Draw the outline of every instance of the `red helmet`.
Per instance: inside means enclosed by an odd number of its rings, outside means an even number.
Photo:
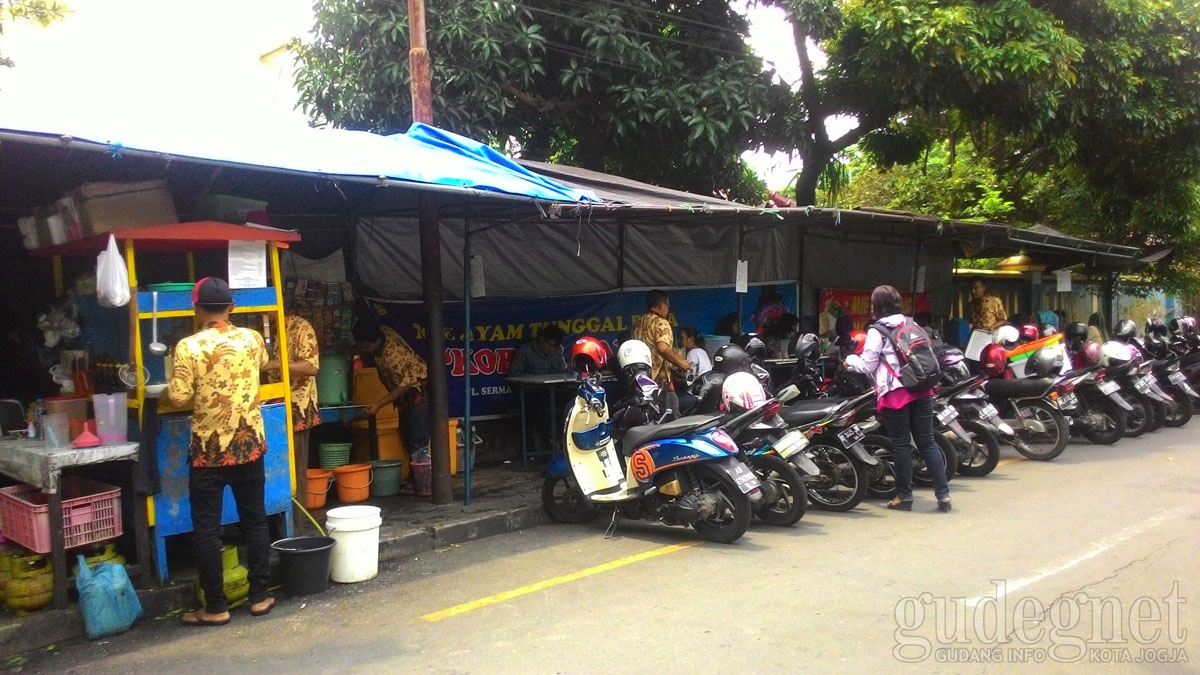
[[[1031,324],[1025,324],[1020,327],[1019,332],[1019,343],[1027,343],[1038,339],[1041,337],[1041,333],[1037,325]]]
[[[984,371],[991,377],[998,377],[1002,376],[1007,366],[1007,353],[1005,349],[996,343],[985,347],[981,354],[981,364]]]
[[[854,354],[861,355],[863,352],[868,333],[862,330],[854,330],[849,335],[851,341],[854,346]]]
[[[602,340],[589,336],[585,336],[576,340],[571,350],[571,363],[576,372],[587,374],[597,373],[606,366],[609,356],[609,348]]]

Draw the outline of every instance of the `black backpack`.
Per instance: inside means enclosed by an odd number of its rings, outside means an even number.
[[[904,323],[893,329],[881,323],[871,324],[870,328],[875,328],[891,343],[900,364],[899,372],[893,372],[881,354],[881,361],[891,374],[898,379],[906,390],[915,393],[929,392],[938,382],[940,374],[940,363],[934,351],[931,338],[919,325],[907,318]]]

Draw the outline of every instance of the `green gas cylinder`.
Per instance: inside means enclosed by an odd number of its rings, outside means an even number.
[[[237,547],[233,545],[224,545],[222,552],[224,590],[229,608],[236,608],[247,601],[249,593],[248,568],[240,564],[238,556]],[[205,595],[197,580],[196,587],[197,597],[202,606],[205,605]]]
[[[125,566],[127,561],[125,557],[116,552],[115,543],[111,542],[100,543],[89,546],[80,551],[85,557],[85,561],[89,567],[93,567],[100,563],[106,562]],[[78,562],[72,566],[72,574],[78,577]]]
[[[46,555],[29,553],[13,555],[10,560],[12,578],[6,584],[5,598],[6,604],[13,611],[21,613],[37,610],[49,605],[53,599],[53,581],[52,564]]]

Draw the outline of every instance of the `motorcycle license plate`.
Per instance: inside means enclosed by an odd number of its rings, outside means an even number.
[[[774,444],[774,448],[779,455],[786,459],[791,457],[805,448],[810,443],[801,431],[795,430],[786,434],[778,441]]]
[[[943,425],[947,425],[959,416],[957,412],[953,407],[946,406],[948,407],[943,408],[937,412],[937,418]]]
[[[1058,402],[1061,408],[1074,408],[1077,404],[1077,398],[1075,393],[1069,393],[1059,397]]]
[[[1148,390],[1153,382],[1153,375],[1147,375],[1140,378],[1136,381],[1134,386],[1136,391],[1143,393]]]
[[[980,411],[980,417],[984,420],[989,420],[999,416],[998,410],[991,404],[986,404]]]
[[[759,480],[754,474],[752,470],[743,463],[739,462],[733,468],[732,475],[737,485],[742,492],[746,494],[751,492],[755,489],[761,487]]]
[[[860,442],[865,438],[865,433],[855,425],[852,425],[845,430],[839,433],[836,437],[847,447]]]
[[[1109,381],[1110,382],[1101,382],[1099,385],[1099,390],[1106,396],[1118,391],[1120,387],[1118,383]]]
[[[1169,382],[1173,384],[1178,385],[1187,380],[1186,376],[1180,372],[1171,372],[1168,377]]]

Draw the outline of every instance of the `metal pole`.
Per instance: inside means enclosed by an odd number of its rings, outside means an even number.
[[[463,343],[465,368],[464,373],[464,406],[463,425],[460,429],[463,438],[464,456],[463,464],[464,478],[464,506],[471,505],[471,469],[473,446],[473,439],[471,405],[472,394],[471,385],[471,334],[472,330],[471,311],[472,290],[471,285],[471,211],[468,203],[467,216],[464,221],[463,280],[464,314],[464,339]]]
[[[440,228],[436,197],[431,192],[421,191],[419,201],[419,220],[424,304],[428,313],[427,327],[429,355],[427,393],[432,482],[432,503],[448,505],[453,499],[449,468],[449,458],[447,377],[445,372],[444,293],[441,266],[441,247]],[[425,38],[425,10],[423,0],[409,0],[410,66],[413,123],[433,123],[430,59]]]

